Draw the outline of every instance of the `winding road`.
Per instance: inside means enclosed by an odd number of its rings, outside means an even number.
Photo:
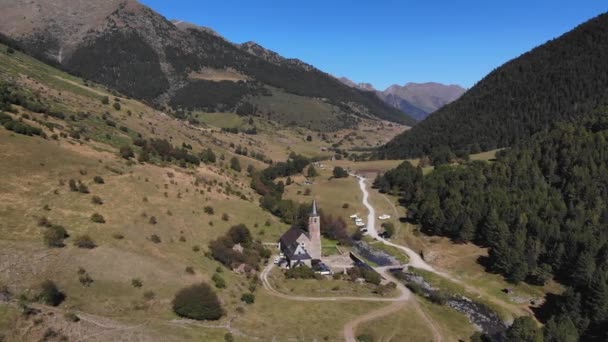
[[[324,297],[312,297],[286,294],[279,291],[274,288],[268,278],[269,275],[275,265],[271,263],[264,268],[260,275],[263,286],[270,294],[279,298],[290,300],[308,302],[329,301],[355,301],[378,302],[389,302],[392,304],[358,317],[353,320],[346,323],[343,329],[343,333],[344,337],[347,342],[356,342],[355,332],[358,326],[363,323],[389,315],[398,311],[404,307],[409,303],[427,324],[431,330],[434,342],[442,342],[442,337],[436,324],[420,307],[411,293],[404,285],[390,274],[389,268],[385,267],[378,267],[374,269],[384,278],[395,283],[400,293],[398,297],[387,298],[375,297],[350,297],[346,296]],[[428,264],[415,252],[409,248],[401,245],[395,244],[379,236],[375,226],[375,220],[376,212],[369,202],[369,194],[366,187],[366,180],[364,177],[352,175],[358,178],[360,189],[363,194],[362,203],[369,211],[367,226],[369,235],[381,242],[402,250],[408,255],[409,259],[408,265],[445,276],[443,273],[436,270]]]
[[[387,245],[390,245],[403,251],[408,255],[409,259],[408,265],[416,268],[425,270],[448,277],[448,275],[436,270],[422,259],[419,254],[407,247],[393,243],[383,238],[378,234],[375,223],[376,219],[376,212],[369,202],[369,193],[366,186],[366,178],[354,175],[358,178],[360,189],[363,194],[362,203],[368,210],[367,224],[368,234],[373,238]]]

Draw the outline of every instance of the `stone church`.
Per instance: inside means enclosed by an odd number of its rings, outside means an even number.
[[[321,248],[320,217],[317,208],[316,200],[313,201],[312,210],[309,216],[307,232],[293,225],[288,231],[283,234],[279,240],[279,248],[283,254],[289,268],[304,265],[311,267],[314,261],[321,261]]]

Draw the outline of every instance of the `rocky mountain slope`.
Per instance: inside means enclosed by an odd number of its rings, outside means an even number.
[[[388,106],[374,96],[346,86],[330,76],[302,62],[286,59],[253,43],[237,45],[227,41],[212,30],[181,22],[171,22],[149,8],[133,0],[88,1],[78,0],[56,0],[46,1],[6,0],[0,15],[0,32],[18,41],[29,52],[57,64],[73,73],[95,81],[157,106],[169,106],[186,112],[199,111],[236,112],[240,107],[242,112],[268,117],[289,124],[329,130],[352,126],[361,118],[379,118],[402,123],[413,123],[408,117]],[[300,104],[298,113],[283,109],[279,113],[270,103],[284,101],[286,97]],[[243,81],[219,77],[227,69],[243,75]],[[321,120],[309,120],[301,115],[302,108],[307,112],[319,112]],[[214,76],[209,78],[210,69]]]
[[[456,101],[434,113],[410,131],[396,138],[384,148],[381,154],[388,158],[398,158],[419,156],[440,148],[459,153],[476,152],[511,146],[560,121],[576,121],[608,102],[608,14],[602,14],[582,24],[571,31],[532,50],[494,70]]]
[[[383,91],[376,90],[370,83],[357,83],[345,77],[340,77],[339,80],[343,83],[351,87],[366,91],[375,92],[385,103],[406,113],[416,120],[420,121],[427,117],[429,114],[454,101],[464,94],[466,89],[457,85],[446,85],[434,82],[420,83],[408,83],[402,86],[398,85],[392,85]]]

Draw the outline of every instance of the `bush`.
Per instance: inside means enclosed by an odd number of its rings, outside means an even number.
[[[386,222],[381,225],[384,229],[386,239],[392,237],[395,233],[395,229],[394,224],[390,222]]]
[[[60,291],[54,282],[50,280],[45,280],[40,286],[40,291],[38,295],[38,299],[44,303],[53,306],[57,306],[63,302],[65,298],[65,294]]]
[[[241,296],[241,301],[245,302],[247,304],[253,304],[255,301],[255,295],[251,293],[246,293]]]
[[[101,103],[105,105],[108,105],[109,103],[109,98],[108,96],[104,96],[101,100]]]
[[[64,247],[64,240],[68,235],[66,230],[63,226],[57,225],[52,225],[47,228],[43,234],[43,239],[46,245],[50,247]]]
[[[154,243],[160,243],[162,242],[160,237],[156,234],[152,234],[150,237],[150,241],[152,241]]]
[[[176,294],[172,303],[173,309],[176,314],[182,317],[199,320],[218,320],[224,313],[219,300],[217,296],[210,286],[204,283],[201,283],[187,287],[181,290]]]
[[[374,341],[372,336],[367,334],[361,334],[356,337],[356,341],[359,342],[372,342]]]
[[[239,160],[237,157],[232,157],[230,161],[230,165],[231,169],[232,169],[237,172],[241,172],[241,168]]]
[[[432,302],[441,305],[445,305],[448,299],[448,295],[441,291],[435,291],[430,294],[429,299]]]
[[[214,208],[210,206],[205,206],[204,208],[204,212],[210,215],[213,215],[214,213]]]
[[[344,168],[337,166],[333,169],[333,174],[334,178],[344,178],[348,177],[348,173]]]
[[[122,158],[127,159],[134,157],[134,153],[131,147],[127,145],[123,145],[125,146],[120,147],[119,153]]]
[[[221,219],[224,221],[229,221],[229,215],[227,213],[223,213]]]
[[[79,181],[78,188],[78,192],[86,194],[90,193],[88,188],[84,183],[80,182]]]
[[[75,313],[71,312],[66,312],[64,315],[64,317],[67,321],[72,322],[76,322],[80,321],[80,319]]]
[[[185,272],[189,274],[194,274],[195,272],[193,268],[194,267],[188,266],[185,268]]]
[[[143,294],[144,299],[149,300],[151,300],[155,298],[156,296],[155,292],[148,290],[149,291],[145,291]]]
[[[133,278],[131,281],[131,285],[136,288],[141,288],[143,286],[143,282],[138,278]]]
[[[100,176],[95,176],[94,178],[94,182],[97,184],[104,184],[104,179]]]
[[[93,196],[91,199],[91,201],[92,203],[97,205],[101,205],[103,204],[103,200],[98,196]]]
[[[74,242],[74,245],[80,248],[88,249],[92,249],[96,247],[98,247],[97,246],[91,237],[87,235],[81,235],[76,238]]]
[[[316,277],[315,274],[314,269],[313,271],[310,267],[303,265],[302,266],[290,268],[291,269],[287,270],[285,274],[287,278],[294,279],[313,279]]]
[[[70,179],[68,183],[69,185],[70,190],[73,192],[78,192],[78,187],[76,181],[74,179]]]
[[[121,106],[119,102],[115,102],[113,105],[114,109],[118,111],[121,109]]]
[[[224,279],[217,273],[215,273],[212,278],[212,280],[217,288],[224,288],[226,287],[226,283]]]
[[[226,333],[224,336],[224,342],[233,342],[235,341],[234,336],[230,333]]]
[[[91,215],[91,221],[95,222],[96,223],[104,223],[106,222],[104,218],[101,214],[97,213],[95,213]]]
[[[112,237],[118,240],[124,239],[124,235],[120,233],[115,233],[111,235],[113,236]]]

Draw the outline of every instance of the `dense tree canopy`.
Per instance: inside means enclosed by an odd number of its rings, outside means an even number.
[[[380,152],[380,156],[387,158],[405,158],[430,155],[433,149],[443,145],[458,154],[470,153],[510,146],[549,126],[555,121],[574,120],[607,102],[608,76],[608,14],[602,14],[558,38],[548,42],[494,70],[459,99],[434,113],[425,120],[387,144]]]
[[[412,218],[420,223],[423,231],[430,234],[443,235],[459,241],[470,241],[490,247],[488,266],[490,271],[501,273],[514,282],[525,281],[540,285],[553,276],[570,288],[551,309],[552,319],[546,329],[546,336],[566,336],[570,339],[578,335],[590,340],[606,338],[608,322],[608,176],[608,116],[602,115],[598,118],[578,125],[562,124],[536,135],[531,139],[499,153],[496,162],[472,162],[459,166],[440,166],[427,176],[422,177],[421,171],[405,163],[374,182],[381,190],[400,193],[409,207]],[[557,330],[558,322],[577,327],[574,331],[564,328]]]

